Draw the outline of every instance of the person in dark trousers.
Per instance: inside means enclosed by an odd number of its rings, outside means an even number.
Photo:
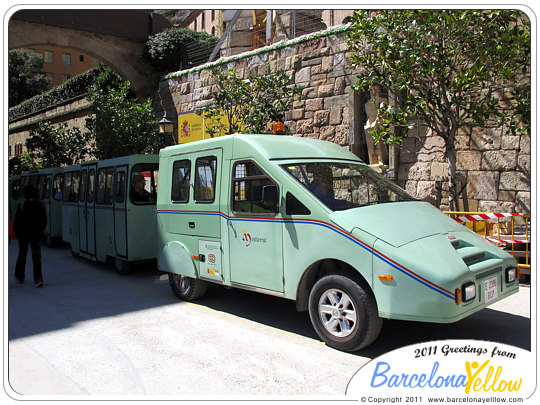
[[[25,275],[26,259],[29,245],[30,246],[33,266],[34,287],[42,287],[43,283],[41,253],[41,242],[47,222],[45,207],[43,203],[38,200],[38,191],[36,187],[29,185],[24,188],[23,193],[25,200],[20,203],[17,209],[13,225],[16,236],[19,242],[19,252],[15,268],[15,277],[20,283],[24,283]]]

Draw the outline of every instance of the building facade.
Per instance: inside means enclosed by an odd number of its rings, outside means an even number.
[[[35,45],[28,49],[42,55],[44,60],[43,71],[51,84],[55,87],[63,83],[67,80],[100,64],[98,60],[83,52],[71,49],[46,45]]]

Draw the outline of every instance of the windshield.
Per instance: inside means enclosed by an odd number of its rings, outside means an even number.
[[[331,210],[338,211],[375,204],[403,201],[414,201],[415,199],[409,195],[402,189],[381,175],[364,165],[349,163],[321,162],[282,165],[283,169],[301,183]]]

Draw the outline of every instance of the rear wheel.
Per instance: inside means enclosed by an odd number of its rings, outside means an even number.
[[[119,258],[115,258],[114,264],[116,272],[121,275],[127,275],[132,273],[133,271],[133,264],[130,262]]]
[[[309,297],[309,312],[313,326],[320,338],[330,346],[340,350],[349,351],[355,351],[370,345],[379,335],[382,325],[382,320],[379,316],[374,296],[367,285],[363,286],[347,277],[342,275],[330,275],[322,278],[314,285]]]
[[[172,289],[176,296],[181,299],[187,301],[193,301],[203,297],[206,292],[207,288],[207,283],[201,280],[177,274],[169,273],[169,282]]]

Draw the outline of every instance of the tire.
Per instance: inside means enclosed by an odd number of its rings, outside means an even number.
[[[80,254],[74,251],[72,246],[71,248],[71,253],[72,257],[77,258],[81,257],[80,256]]]
[[[185,301],[193,301],[203,297],[205,295],[207,288],[207,283],[202,280],[180,275],[179,274],[169,273],[168,277],[170,285],[175,295],[179,298]]]
[[[312,324],[319,337],[329,346],[341,350],[351,352],[359,350],[373,343],[379,334],[382,327],[382,320],[378,315],[378,311],[375,299],[372,292],[367,285],[362,285],[343,275],[329,275],[320,279],[311,290],[309,298],[309,312]]]
[[[131,262],[123,260],[119,258],[115,258],[114,265],[116,272],[120,275],[128,275],[132,273],[133,271],[133,265]]]

